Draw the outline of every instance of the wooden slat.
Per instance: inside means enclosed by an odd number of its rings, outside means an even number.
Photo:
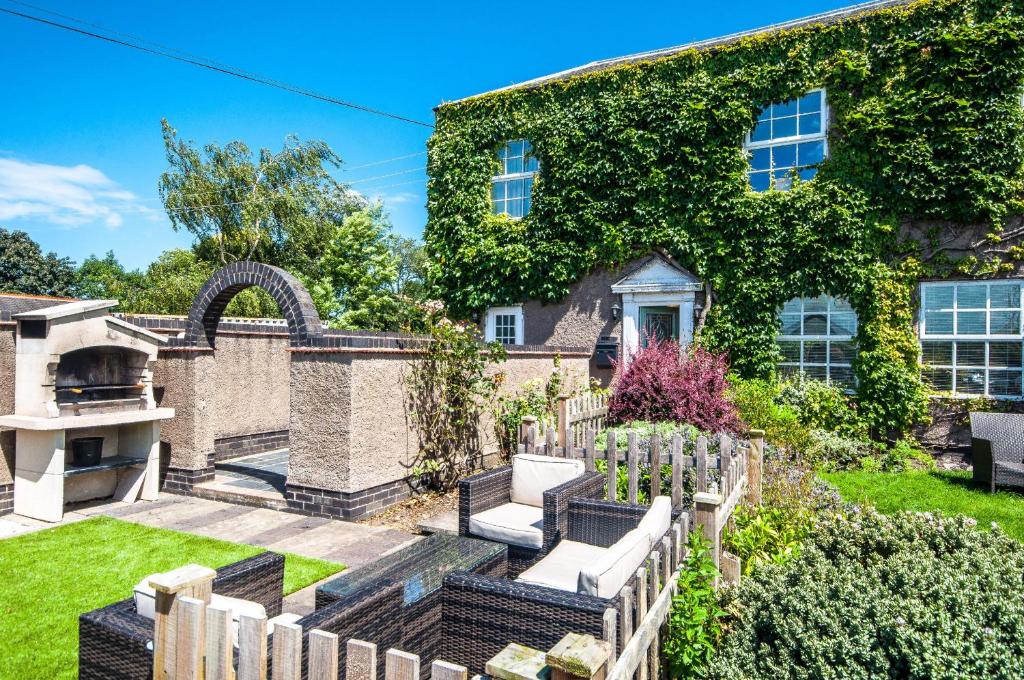
[[[648,612],[648,581],[647,570],[642,567],[636,573],[637,584],[637,618],[640,622],[645,620]],[[649,665],[647,661],[650,650],[649,643],[642,653],[640,662],[637,668],[637,674],[638,680],[647,680],[649,671]]]
[[[209,605],[206,610],[205,661],[205,674],[206,680],[234,680],[232,629],[232,612],[229,606],[221,605]]]
[[[377,668],[377,646],[373,643],[352,639],[347,641],[345,674],[346,680],[376,680]]]
[[[272,680],[300,680],[302,668],[302,626],[290,623],[278,623],[274,625],[272,659]]]
[[[672,599],[677,590],[677,575],[675,572],[667,587],[662,590],[658,598],[644,617],[639,623],[635,634],[624,648],[611,672],[605,680],[628,680],[641,666],[640,662],[645,659],[654,635],[666,619],[672,603]]]
[[[174,680],[200,680],[203,676],[203,654],[205,650],[205,602],[199,599],[190,597],[179,597],[178,601],[175,631],[176,635],[175,645],[176,651]]]
[[[385,661],[385,680],[419,680],[420,674],[420,660],[417,655],[394,649],[390,649],[386,652]]]
[[[531,454],[535,453],[537,434],[537,428],[535,424],[529,426],[527,433],[527,438],[525,443],[526,447],[526,453]]]
[[[467,680],[468,676],[468,670],[466,667],[444,661],[437,660],[432,663],[431,670],[431,680]]]
[[[629,641],[633,635],[633,621],[634,609],[633,588],[630,586],[624,586],[620,592],[620,606],[621,626],[620,630],[621,640],[621,647],[625,648]]]
[[[675,568],[672,564],[672,544],[670,538],[666,536],[662,538],[661,548],[660,552],[661,556],[661,560],[662,588],[668,582]]]
[[[680,508],[682,504],[683,480],[683,444],[682,437],[679,433],[675,433],[672,438],[671,448],[672,470],[672,493],[671,498],[673,508]]]
[[[606,458],[607,466],[607,499],[613,501],[617,501],[617,493],[618,483],[617,466],[618,456],[617,451],[616,432],[610,429],[607,434]]]
[[[545,455],[552,456],[557,456],[556,447],[557,445],[555,428],[549,426],[546,428],[545,435]]]
[[[592,472],[596,470],[595,463],[597,449],[596,444],[596,431],[592,428],[588,427],[586,433],[586,440],[584,458],[586,472]]]
[[[670,534],[671,540],[670,560],[671,564],[671,568],[673,571],[678,568],[680,557],[680,548],[679,544],[681,540],[681,529],[680,524],[677,522],[672,525]]]
[[[337,680],[338,676],[339,639],[338,635],[317,629],[310,631],[308,638],[309,649],[308,654],[308,662],[309,666],[308,677],[320,680]]]
[[[652,433],[650,444],[650,502],[653,503],[654,499],[661,494],[661,482],[662,444],[660,436],[656,433]]]
[[[240,614],[239,621],[239,647],[238,680],[267,680],[267,620],[266,616],[254,617]]]
[[[706,492],[708,487],[707,462],[707,439],[703,436],[699,436],[695,445],[695,451],[697,475],[697,492]]]
[[[610,644],[610,654],[607,669],[609,672],[614,665],[617,657],[616,652],[617,642],[617,622],[618,614],[614,608],[607,608],[604,613],[603,620],[603,639]]]
[[[639,458],[637,432],[631,429],[627,434],[627,469],[628,491],[627,502],[633,504],[638,503]]]

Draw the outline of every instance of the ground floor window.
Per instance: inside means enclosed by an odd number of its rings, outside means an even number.
[[[488,310],[485,322],[485,341],[490,342],[497,341],[506,346],[523,344],[523,320],[522,309],[519,305],[509,307],[495,307]]]
[[[1024,337],[1022,333],[1021,281],[994,281],[990,282],[956,282],[924,283],[921,287],[921,314],[920,325],[922,377],[933,390],[966,396],[986,396],[1000,398],[1022,398],[1022,352]]]
[[[823,295],[812,298],[794,298],[785,304],[779,316],[780,328],[777,338],[778,347],[782,358],[778,367],[781,376],[803,376],[832,383],[851,390],[856,386],[852,365],[855,354],[855,338],[857,330],[857,320],[856,315],[849,303],[842,299]]]

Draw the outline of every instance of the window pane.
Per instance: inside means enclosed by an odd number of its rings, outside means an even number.
[[[829,309],[830,297],[823,295],[817,297],[805,299],[804,305],[805,305],[804,309],[808,312],[826,311]]]
[[[816,176],[817,172],[817,168],[813,167],[809,167],[807,168],[802,168],[798,171],[798,175],[802,181],[808,181],[812,179]]]
[[[1020,284],[992,284],[990,287],[990,306],[994,308],[1020,309]]]
[[[780,341],[778,344],[782,359],[783,362],[799,363],[800,359],[800,341]]]
[[[796,153],[797,145],[793,144],[789,144],[772,148],[773,158],[773,162],[775,169],[796,167]]]
[[[853,342],[837,341],[832,341],[830,344],[830,360],[832,364],[851,364],[855,356],[855,346]]]
[[[989,372],[989,394],[999,396],[1022,396],[1022,377],[1020,371],[1009,371],[993,370]]]
[[[783,191],[789,190],[792,186],[792,178],[790,174],[791,170],[780,170],[774,172],[774,186],[776,190]]]
[[[523,180],[521,179],[509,180],[506,185],[507,189],[507,198],[521,198],[523,195]]]
[[[777,139],[795,136],[797,133],[797,118],[794,116],[783,118],[775,118],[772,122],[772,138]]]
[[[985,367],[985,342],[957,342],[955,354],[957,367],[968,366]]]
[[[498,201],[504,199],[505,183],[503,182],[496,182],[492,184],[492,200]]]
[[[523,173],[523,161],[522,157],[511,157],[505,160],[505,173],[508,174]]]
[[[983,394],[985,388],[984,369],[957,369],[956,374],[956,392],[968,394]]]
[[[831,322],[830,335],[837,336],[841,336],[846,335],[851,336],[856,334],[856,315],[852,313],[843,312],[845,313],[833,313],[831,316]]]
[[[800,323],[801,319],[801,315],[797,314],[781,314],[781,324],[780,335],[801,335],[801,327]]]
[[[831,306],[831,310],[839,312],[843,311],[847,311],[851,312],[854,310],[848,301],[842,298],[833,298],[830,300]]]
[[[925,312],[925,334],[930,335],[953,334],[953,312]]]
[[[754,191],[761,192],[769,190],[771,180],[770,178],[770,174],[766,172],[759,172],[757,173],[751,173],[750,178],[751,186]]]
[[[510,158],[515,156],[522,157],[523,155],[523,140],[515,140],[508,143],[509,150],[508,155]]]
[[[777,118],[787,116],[793,116],[797,114],[797,100],[793,99],[788,101],[774,103],[772,107],[772,117]]]
[[[765,121],[757,124],[751,134],[751,141],[756,142],[767,141],[771,139],[771,121]]]
[[[523,203],[522,199],[514,199],[506,202],[506,213],[511,217],[515,217],[520,218],[524,216],[523,209]]]
[[[926,310],[952,309],[953,305],[953,295],[954,287],[951,285],[944,285],[940,286],[929,286],[924,289],[924,306]]]
[[[989,345],[989,366],[1000,368],[1020,368],[1022,365],[1022,346],[1021,342],[991,342]]]
[[[825,314],[810,314],[805,316],[804,321],[804,335],[827,335],[827,318]]]
[[[799,113],[820,112],[822,108],[822,91],[814,91],[816,92],[809,93],[800,98],[799,103]]]
[[[524,172],[536,172],[538,169],[538,161],[536,157],[531,155],[526,157],[524,163]]]
[[[824,364],[827,360],[827,343],[824,341],[805,341],[803,344],[804,363],[819,363]]]
[[[827,370],[825,366],[805,366],[803,371],[807,378],[824,381],[827,380]]]
[[[829,378],[830,382],[839,386],[845,389],[855,389],[855,383],[854,374],[852,368],[847,367],[831,366],[829,369]]]
[[[968,285],[961,284],[957,286],[956,298],[958,309],[986,309],[986,304],[987,286],[983,284],[979,285]]]
[[[770,148],[761,148],[752,150],[750,159],[751,169],[755,171],[760,170],[767,170],[771,168],[771,152]]]
[[[791,312],[798,313],[802,311],[802,302],[801,298],[793,298],[785,303],[783,307],[783,312]]]
[[[922,343],[922,363],[928,365],[938,365],[951,366],[953,362],[953,342],[938,342],[932,341]]]
[[[799,122],[798,129],[800,135],[806,135],[819,134],[821,131],[821,116],[818,112],[799,116]]]
[[[1020,312],[1016,311],[994,311],[990,313],[990,334],[1013,334],[1015,335],[1020,333]]]
[[[799,366],[780,364],[777,369],[781,378],[797,378],[800,374]]]
[[[985,312],[981,311],[973,312],[957,312],[957,335],[983,335],[986,333]]]
[[[922,371],[922,377],[926,384],[936,391],[942,391],[951,392],[953,388],[952,375],[952,369],[946,368],[927,368]]]
[[[769,105],[760,111],[757,115],[757,121],[765,121],[770,119],[771,115],[771,106]]]
[[[820,141],[807,142],[799,144],[799,153],[798,164],[802,166],[818,164],[824,160],[824,141]]]

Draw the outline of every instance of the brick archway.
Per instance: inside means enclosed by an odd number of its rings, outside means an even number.
[[[192,304],[186,324],[185,341],[191,345],[207,344],[213,348],[219,322],[226,306],[241,291],[252,286],[260,287],[269,293],[277,303],[287,322],[291,347],[307,346],[323,335],[323,326],[309,293],[298,279],[282,269],[271,265],[249,261],[243,261],[230,264],[215,272],[198,293]]]

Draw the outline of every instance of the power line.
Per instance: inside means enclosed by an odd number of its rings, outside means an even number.
[[[376,115],[428,128],[435,127],[428,123],[323,94],[281,81],[214,62],[206,58],[193,56],[167,48],[147,47],[138,43],[87,30],[41,17],[6,8],[0,7],[0,12],[71,32],[192,65],[325,102]],[[90,25],[85,22],[77,19],[71,19],[79,24]]]
[[[386,174],[358,179],[345,182],[343,183],[348,185],[364,183],[370,181],[404,175],[425,170],[425,167],[416,167],[418,168],[413,168]]]
[[[382,165],[400,160],[403,160],[428,154],[424,151],[418,152],[409,154],[358,165],[349,167],[343,167],[342,171],[349,171]]]

